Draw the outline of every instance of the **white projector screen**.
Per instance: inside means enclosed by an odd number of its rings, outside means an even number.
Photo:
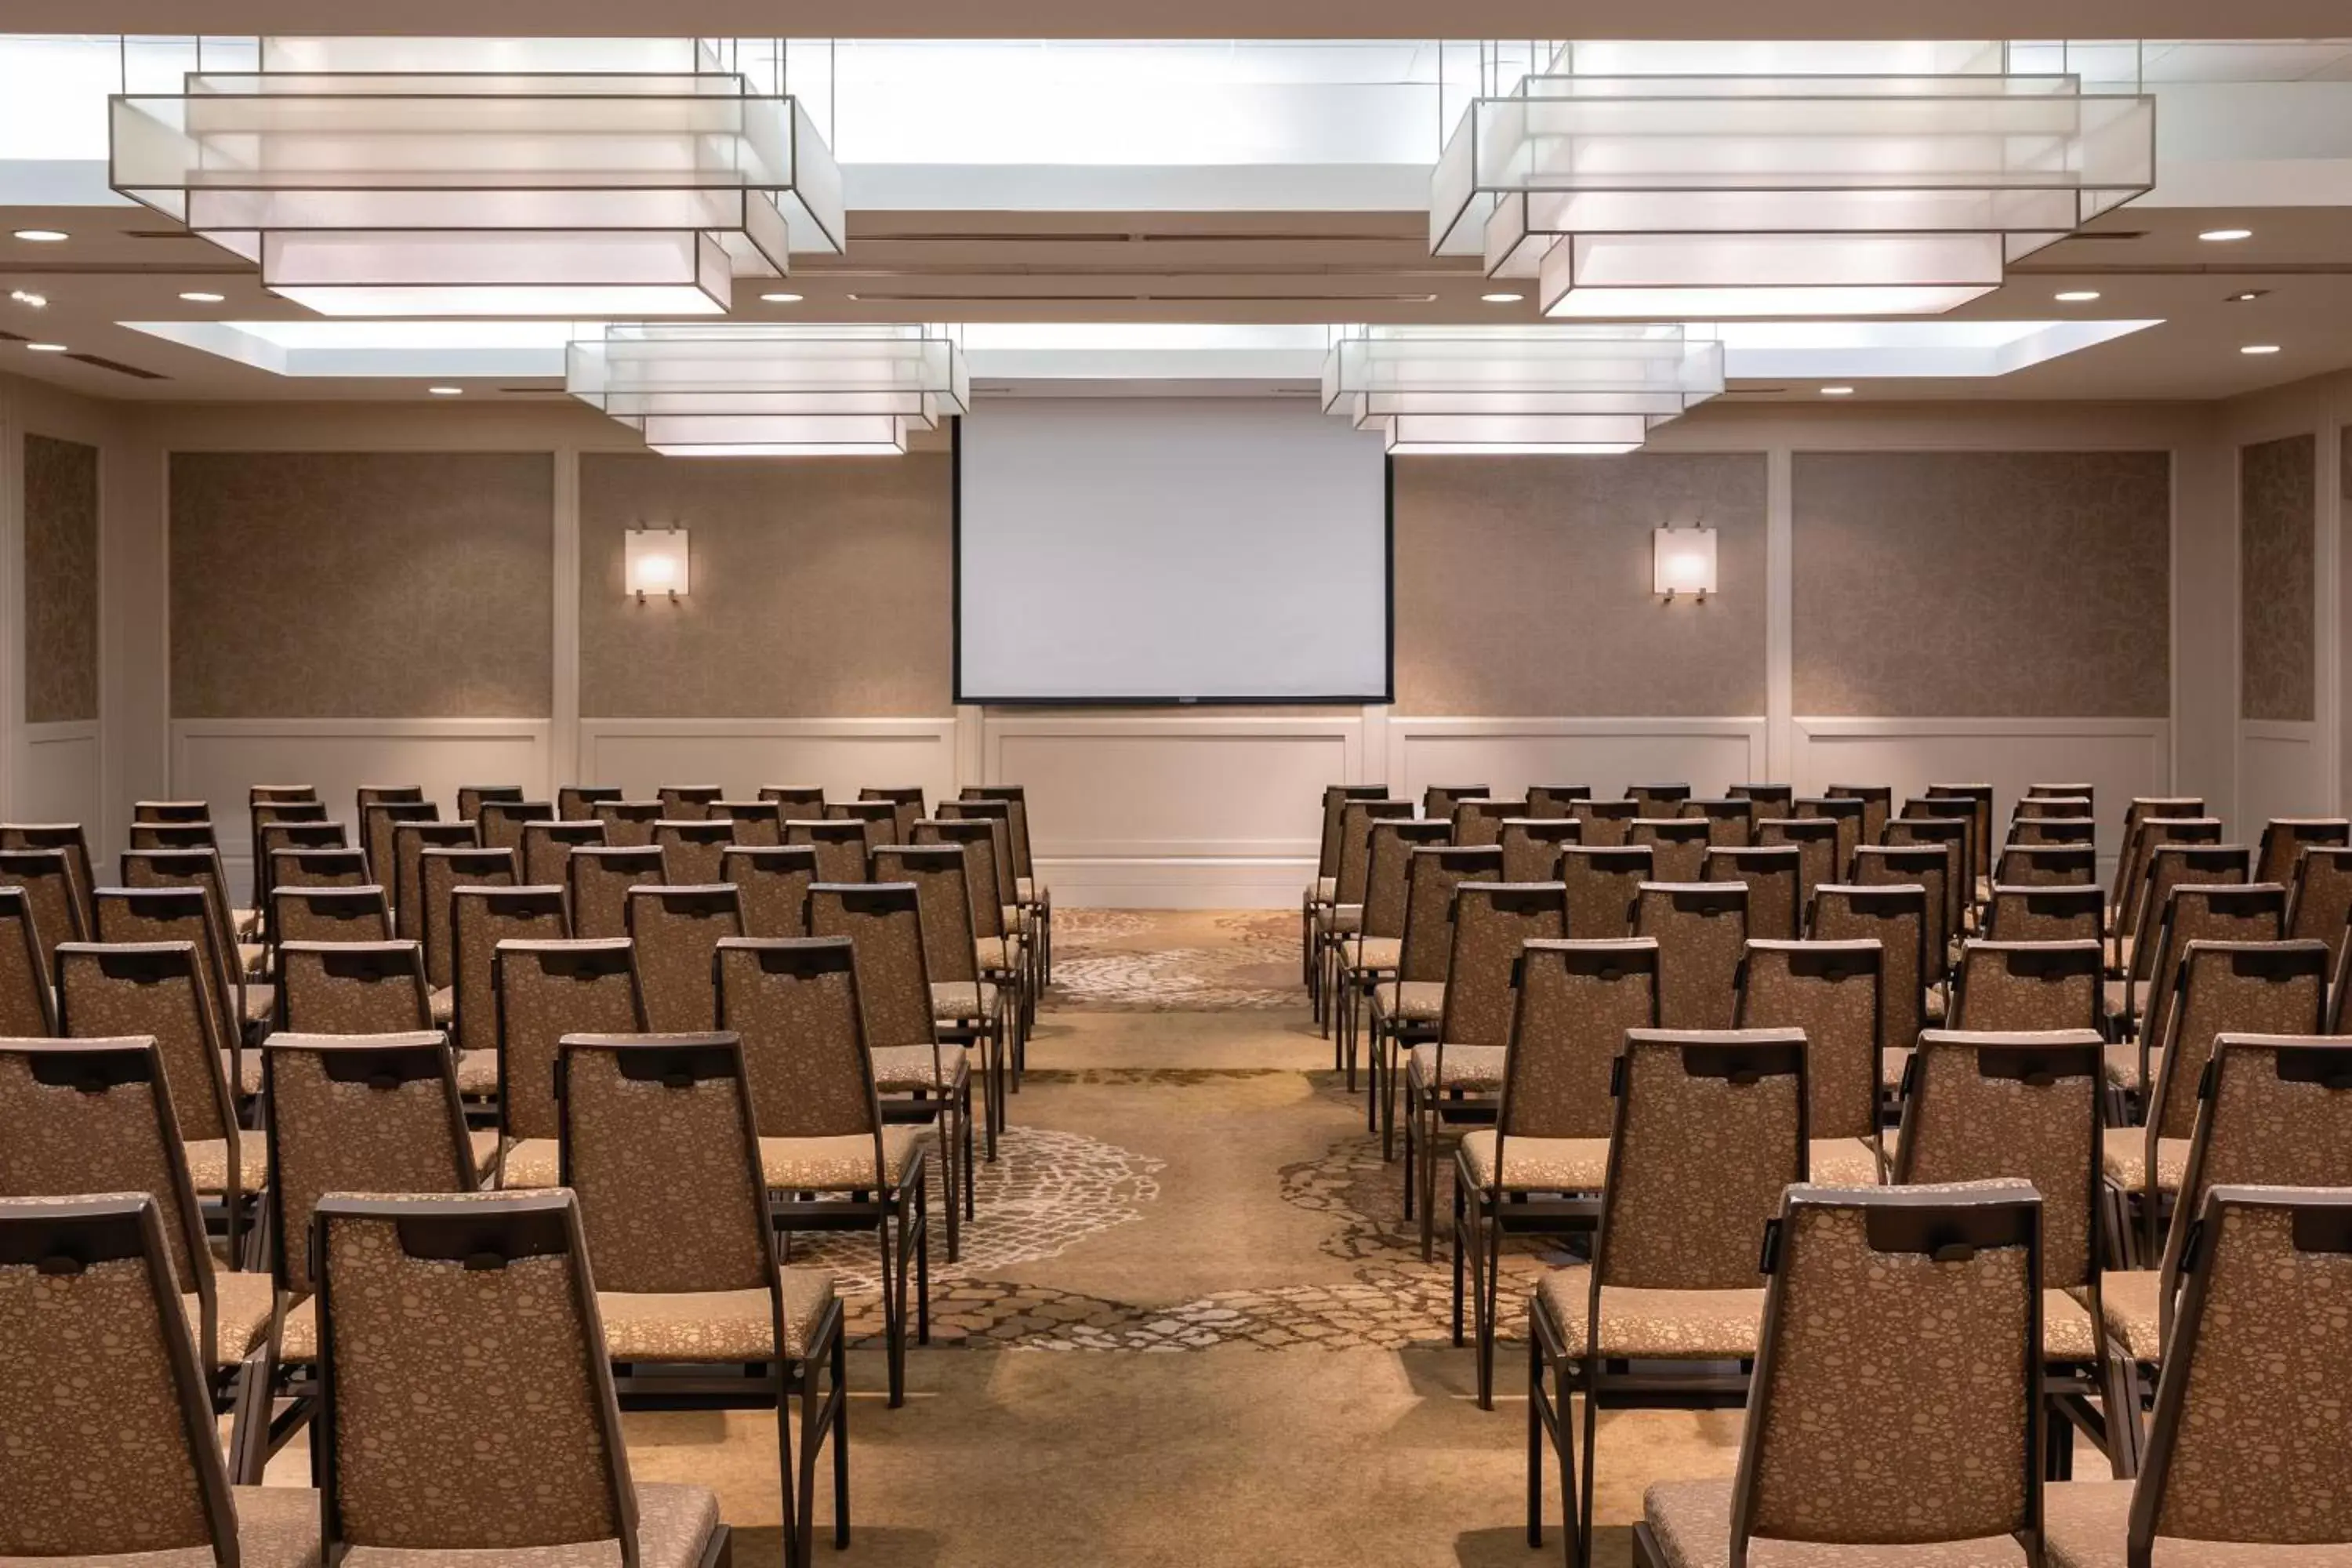
[[[1304,398],[991,399],[961,421],[958,452],[956,687],[959,702],[1388,701],[1391,694],[1390,556],[1386,458],[1379,435],[1355,431]]]

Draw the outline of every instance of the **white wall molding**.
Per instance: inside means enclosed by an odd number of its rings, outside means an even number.
[[[2233,841],[2255,842],[2263,824],[2272,817],[2331,815],[2333,793],[2326,745],[2328,727],[2318,722],[2243,720],[2239,723],[2240,815],[2230,826]]]
[[[621,785],[632,795],[648,796],[658,784],[716,783],[748,798],[763,784],[819,784],[835,798],[853,798],[861,785],[920,784],[931,796],[952,795],[961,782],[956,760],[958,720],[952,715],[938,718],[867,719],[581,718],[578,721],[580,767],[576,783]]]
[[[25,724],[18,758],[16,787],[10,806],[15,820],[41,822],[87,820],[91,803],[103,797],[103,734],[100,720]]]

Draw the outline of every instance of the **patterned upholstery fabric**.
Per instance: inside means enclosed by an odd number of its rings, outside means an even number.
[[[2147,1185],[2147,1129],[2109,1127],[2102,1131],[2102,1170],[2107,1180],[2132,1191],[2144,1191]],[[2185,1138],[2162,1138],[2158,1141],[2157,1188],[2168,1194],[2179,1191],[2186,1173],[2190,1141]]]
[[[1502,1190],[1508,1192],[1585,1192],[1601,1190],[1605,1181],[1609,1147],[1607,1138],[1549,1138],[1512,1135],[1503,1145]],[[1496,1186],[1497,1134],[1493,1128],[1475,1128],[1465,1132],[1460,1142],[1475,1185],[1490,1189]]]
[[[499,1185],[503,1190],[536,1190],[552,1188],[561,1184],[560,1142],[554,1139],[523,1139],[504,1144],[499,1157]]]
[[[851,939],[864,1039],[869,1047],[929,1043],[935,1037],[935,1016],[917,889],[905,884],[876,884],[847,894],[821,886],[812,894],[811,924],[814,935]]]
[[[425,900],[422,882],[422,856],[427,847],[471,847],[478,845],[478,830],[472,822],[425,822],[397,823],[394,831],[394,876],[391,887],[395,916],[395,937],[420,942],[424,936]]]
[[[571,852],[576,847],[602,847],[606,841],[604,825],[595,821],[531,822],[523,827],[520,873],[523,883],[539,886],[561,886],[566,883]]]
[[[732,844],[732,829],[714,823],[691,821],[657,823],[654,841],[662,851],[666,881],[677,886],[708,886],[723,880],[722,862],[725,850]]]
[[[1639,807],[1629,802],[1602,802],[1579,801],[1570,806],[1570,816],[1580,824],[1582,845],[1601,847],[1623,847],[1626,843],[1631,822],[1639,813]]]
[[[1383,985],[1376,995],[1381,1009],[1389,1017],[1413,1023],[1436,1024],[1443,1014],[1445,987],[1442,982],[1419,982],[1401,981]]]
[[[1677,816],[1706,821],[1708,827],[1708,842],[1712,848],[1738,848],[1751,846],[1755,811],[1753,805],[1741,796],[1713,799],[1692,799],[1682,802]]]
[[[671,821],[698,821],[709,819],[713,804],[724,795],[723,786],[709,784],[675,784],[657,786],[656,796]]]
[[[2005,1536],[1977,1541],[1895,1547],[1753,1540],[1748,1559],[1750,1568],[2025,1568],[2026,1555],[2013,1538]],[[1729,1531],[1734,1484],[1730,1479],[1656,1482],[1644,1493],[1644,1515],[1668,1568],[1729,1568]]]
[[[704,1032],[716,1027],[717,1018],[712,958],[719,941],[743,934],[734,888],[727,884],[633,889],[629,895],[629,921],[647,1027],[657,1032]]]
[[[1940,983],[1948,966],[1953,910],[1949,866],[1958,852],[1953,846],[1864,846],[1854,852],[1854,883],[1866,887],[1918,886],[1926,891],[1922,908],[1921,951],[1926,963],[1920,979],[1924,987]]]
[[[1501,1047],[1511,1037],[1517,1002],[1511,984],[1522,945],[1528,941],[1561,941],[1566,935],[1565,888],[1558,883],[1517,884],[1473,882],[1457,889],[1453,949],[1445,986],[1440,1037],[1452,1045]],[[1497,1055],[1492,1083],[1500,1087],[1500,1062]]]
[[[283,1487],[237,1487],[232,1489],[242,1568],[313,1568],[318,1563],[320,1544],[319,1495],[309,1488]],[[191,1568],[213,1568],[209,1553],[191,1563]],[[141,1564],[139,1568],[166,1568],[165,1563]],[[101,1558],[95,1568],[111,1568],[109,1561]]]
[[[381,942],[392,940],[391,916],[381,889],[289,887],[282,883],[272,892],[271,900],[279,940],[309,942]],[[248,973],[254,967],[253,960],[246,959],[247,944],[240,944],[239,952]],[[254,960],[268,950],[256,951]]]
[[[2198,943],[2185,950],[2180,994],[2168,1019],[2162,1071],[2154,1088],[2148,1119],[2168,1138],[2187,1138],[2194,1129],[2196,1087],[2219,1034],[2316,1035],[2322,1026],[2322,1007],[2328,976],[2325,949],[2318,943]]]
[[[771,1188],[788,1191],[831,1192],[875,1189],[877,1173],[875,1142],[870,1133],[833,1137],[761,1138],[759,1144],[764,1178]],[[891,1124],[881,1129],[881,1185],[894,1189],[901,1184],[912,1162],[929,1138],[930,1127]]]
[[[772,1294],[763,1285],[735,1290],[671,1294],[599,1291],[597,1299],[608,1355],[614,1360],[688,1363],[763,1361],[775,1355]],[[787,1268],[778,1271],[783,1295],[784,1358],[797,1361],[808,1358],[814,1331],[835,1298],[834,1277],[823,1269]]]
[[[241,1362],[266,1339],[274,1310],[275,1291],[271,1278],[266,1273],[223,1270],[215,1275],[215,1336],[208,1361],[215,1369],[225,1370]],[[199,1324],[198,1298],[191,1293],[181,1298],[192,1332]]]
[[[2245,882],[2244,850],[2224,847],[2217,853],[2218,823],[2214,838],[2202,844],[2158,843],[2150,847],[2143,875],[2131,900],[2133,920],[2126,926],[2118,911],[2119,927],[2136,941],[2126,957],[2126,973],[2142,982],[2151,978],[2160,934],[2160,922],[2177,887],[2211,883],[2242,883]]]
[[[668,809],[657,801],[609,801],[593,803],[592,809],[596,819],[605,826],[607,845],[621,847],[649,847],[654,846],[655,823],[670,815]]]
[[[881,1047],[869,1052],[874,1086],[878,1093],[906,1093],[919,1090],[952,1092],[970,1077],[970,1063],[962,1049],[952,1047],[899,1046]]]
[[[1653,862],[1645,845],[1629,855],[1622,846],[1604,855],[1586,854],[1577,847],[1564,850],[1559,872],[1567,889],[1568,931],[1576,940],[1612,940],[1632,936],[1639,885],[1653,879]]]
[[[310,1034],[350,1035],[398,1033],[431,1028],[429,994],[424,983],[421,953],[415,943],[382,944],[295,944],[280,948],[281,1011],[287,1030]]]
[[[859,1029],[859,987],[837,942],[819,948],[804,944],[777,951],[749,942],[723,944],[719,956],[726,1026],[740,1037],[756,1124],[765,1139],[868,1137],[881,1120],[872,1080],[872,1065]]]
[[[978,942],[1005,938],[1015,927],[1007,920],[1000,899],[990,896],[990,889],[999,882],[994,836],[990,823],[959,819],[923,819],[915,825],[913,838],[916,845],[957,844],[964,847],[966,880],[971,902],[972,929]],[[827,874],[820,864],[820,881],[865,880],[863,873],[846,879]]]
[[[1413,810],[1410,802],[1388,800],[1349,801],[1342,811],[1334,895],[1335,901],[1343,905],[1361,905],[1367,889],[1373,826],[1380,820],[1412,819]]]
[[[1407,910],[1399,970],[1402,984],[1385,992],[1392,1003],[1386,1010],[1391,1017],[1419,1019],[1409,987],[1433,983],[1441,994],[1453,949],[1453,915],[1457,888],[1465,880],[1499,881],[1501,858],[1499,848],[1480,849],[1435,847],[1412,850],[1408,876]]]
[[[2101,1007],[2104,953],[2096,941],[2086,942],[2020,944],[1972,942],[1966,944],[1956,998],[1954,1027],[1979,1032],[2074,1030],[2097,1027]]]
[[[455,957],[452,1017],[457,1026],[454,1042],[461,1051],[461,1089],[473,1093],[463,1081],[462,1071],[467,1058],[482,1057],[495,1068],[498,1040],[495,949],[503,941],[557,941],[568,936],[562,899],[557,889],[493,893],[464,890],[452,899]]]
[[[2191,942],[2274,942],[2282,939],[2284,926],[2284,889],[2277,887],[2219,884],[2191,884],[2176,888],[2162,912],[2150,977],[2139,998],[2147,1016],[2141,1031],[2156,1041],[2165,1038],[2179,966]]]
[[[998,988],[989,982],[959,981],[944,983],[933,982],[929,988],[933,1017],[938,1022],[984,1021],[992,1016],[997,1007]]]
[[[191,1140],[183,1144],[192,1185],[199,1194],[216,1195],[226,1191],[227,1147],[224,1140]],[[243,1132],[238,1141],[238,1192],[257,1193],[267,1184],[267,1145],[260,1133]]]
[[[1868,1187],[1879,1184],[1878,1153],[1871,1142],[1863,1138],[1842,1137],[1812,1140],[1808,1144],[1808,1181],[1816,1185],[1837,1187]]]
[[[2141,1045],[2137,1041],[2110,1043],[2104,1051],[2103,1071],[2106,1081],[2113,1086],[2136,1092],[2141,1089],[2143,1078],[2140,1062]],[[2159,1051],[2151,1058],[2159,1070],[2161,1058]]]
[[[502,1029],[499,1046],[505,1073],[500,1105],[502,1130],[509,1139],[554,1139],[559,1135],[553,1078],[560,1038],[569,1033],[631,1034],[643,1026],[635,978],[626,965],[627,952],[617,943],[577,943],[510,946],[497,957]]]
[[[1880,988],[1881,1039],[1889,1055],[1910,1048],[1922,1025],[1924,988],[1921,963],[1926,895],[1924,890],[1881,888],[1849,889],[1834,883],[1817,893],[1809,936],[1819,941],[1877,940],[1883,948]]]
[[[1658,1359],[1712,1360],[1748,1357],[1756,1353],[1766,1293],[1760,1287],[1717,1289],[1662,1289],[1603,1287],[1597,1351],[1603,1356]],[[1578,1355],[1585,1344],[1591,1301],[1591,1269],[1581,1265],[1549,1271],[1538,1285],[1538,1300],[1563,1331],[1564,1342]]]
[[[1800,933],[1800,892],[1801,851],[1760,847],[1756,848],[1711,848],[1704,863],[1703,877],[1708,881],[1739,881],[1748,888],[1748,931],[1754,937],[1795,939]]]
[[[73,893],[64,856],[57,851],[12,851],[0,853],[0,881],[23,889],[44,954],[53,954],[59,942],[88,939]]]
[[[1505,1047],[1481,1046],[1429,1043],[1413,1047],[1407,1068],[1415,1084],[1442,1089],[1493,1093],[1502,1087],[1505,1064]]]
[[[2101,1280],[2101,1304],[2103,1317],[2111,1338],[2137,1361],[2155,1361],[2162,1345],[2160,1298],[2163,1276],[2158,1269],[2105,1270]]]
[[[816,879],[820,882],[857,883],[866,880],[866,847],[862,825],[812,821],[788,821],[784,826],[787,844],[813,846],[816,853]]]
[[[509,887],[516,885],[516,853],[509,848],[425,850],[418,856],[423,903],[422,934],[427,984],[441,988],[453,984],[455,932],[451,897],[455,888],[488,886]]]
[[[2352,849],[2314,848],[2305,851],[2299,864],[2290,903],[2290,921],[2286,936],[2295,940],[2321,940],[2329,945],[2331,973],[2341,960],[2345,934],[2352,926]]]
[[[236,1033],[239,1008],[233,961],[220,942],[201,889],[109,890],[98,902],[98,942],[113,944],[187,942],[194,953],[192,964],[202,996],[203,1016],[218,1046],[226,1047]],[[78,1016],[71,1026],[82,1032]]]
[[[1875,942],[1782,943],[1752,942],[1748,942],[1736,1019],[1741,1026],[1804,1029],[1807,1037],[1808,1125],[1813,1138],[1868,1138],[1878,1127],[1879,1077],[1877,1062],[1880,972],[1885,952]]]
[[[661,855],[649,845],[579,848],[569,857],[567,864],[573,935],[582,939],[607,939],[627,936],[627,893],[632,887],[663,885],[666,880]]]
[[[1647,938],[1619,941],[1536,945],[1526,952],[1499,1122],[1516,1145],[1523,1139],[1607,1142],[1615,1113],[1610,1088],[1613,1064],[1628,1029],[1657,1026],[1657,946]]]
[[[722,856],[721,879],[738,886],[745,934],[756,938],[796,938],[808,936],[807,889],[815,879],[814,856],[804,847],[768,849],[731,848]]]
[[[1359,929],[1366,937],[1394,942],[1403,935],[1412,850],[1417,847],[1444,845],[1451,835],[1445,823],[1394,818],[1373,823]]]
[[[964,851],[957,846],[885,847],[875,855],[874,868],[877,881],[913,883],[917,891],[919,935],[936,1006],[942,987],[961,981],[964,1005],[973,1005],[972,981],[977,980],[976,936],[971,921],[971,903]]]
[[[1736,979],[1747,938],[1745,886],[1738,884],[1650,884],[1643,885],[1637,904],[1635,935],[1655,939],[1660,945],[1660,1013],[1662,1025],[1667,1028],[1718,1029],[1731,1026],[1736,1011]]]
[[[1542,821],[1511,818],[1501,825],[1499,846],[1504,851],[1502,879],[1507,882],[1539,882],[1559,880],[1559,852],[1564,845],[1581,843],[1581,825],[1569,817]]]
[[[1834,824],[1822,825],[1795,818],[1769,818],[1757,823],[1757,842],[1759,847],[1794,846],[1800,850],[1798,913],[1801,922],[1811,901],[1812,891],[1820,886],[1836,880],[1837,835]]]
[[[54,998],[47,954],[34,932],[28,900],[21,889],[0,887],[0,1037],[45,1037],[54,1034]]]
[[[1365,937],[1348,947],[1349,961],[1351,967],[1362,972],[1383,973],[1393,972],[1401,960],[1402,943],[1401,938]]]
[[[2134,1487],[2130,1481],[2077,1481],[2048,1486],[2044,1493],[2046,1563],[2049,1568],[2127,1568],[2126,1542]],[[2195,1568],[2352,1568],[2352,1544],[2271,1544],[2170,1540],[2158,1536],[2154,1543],[2154,1568],[2193,1564]]]
[[[1652,847],[1654,879],[1664,882],[1696,883],[1703,879],[1707,847],[1707,826],[1703,819],[1637,819],[1629,826],[1627,844]]]
[[[397,856],[394,832],[402,822],[437,819],[437,806],[425,802],[372,802],[361,807],[361,845],[370,870],[366,879],[384,887],[388,897],[392,895],[396,880]]]

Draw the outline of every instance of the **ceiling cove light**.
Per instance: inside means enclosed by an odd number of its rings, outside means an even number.
[[[24,228],[13,231],[13,237],[20,241],[41,243],[56,243],[67,241],[70,237],[66,231],[44,228]]]
[[[2242,347],[2240,351],[2242,354],[2253,356],[2263,356],[2278,354],[2282,352],[2281,346],[2273,344],[2249,344]]]
[[[69,346],[62,343],[30,342],[25,345],[28,352],[47,353],[62,353],[69,352]]]
[[[1493,304],[1509,304],[1521,302],[1525,297],[1523,293],[1512,291],[1493,291],[1485,293],[1480,296],[1482,302]]]
[[[177,94],[124,94],[110,100],[110,184],[259,267],[264,288],[322,314],[383,316],[724,314],[736,277],[781,277],[792,251],[839,252],[845,231],[840,171],[798,98],[759,87],[704,40],[280,38],[263,39],[259,71],[190,71]]]
[[[1679,325],[1557,326],[1531,325],[1504,327],[1353,327],[1339,329],[1327,354],[1322,390],[1325,411],[1382,434],[1392,455],[1612,455],[1637,450],[1654,429],[1724,390],[1722,344],[1688,336]]]
[[[201,304],[216,304],[224,301],[225,297],[222,293],[202,290],[181,291],[177,297],[184,301]]]
[[[2056,301],[2063,303],[2086,303],[2097,301],[2102,297],[2099,290],[2076,289],[2058,292],[2053,296]]]
[[[1473,99],[1433,174],[1431,240],[1433,253],[1482,255],[1490,279],[1536,280],[1540,309],[1555,318],[1725,318],[1939,314],[2000,287],[2006,267],[2153,186],[2154,100],[2139,94],[2085,93],[2077,76],[2001,74],[1998,46],[1948,50],[1976,68],[1922,75],[1913,56],[1859,45],[1822,57],[1822,74],[1690,74],[1662,55],[1662,74],[1631,74],[1641,56],[1611,57],[1612,74],[1576,71],[1572,49],[1504,93]]]
[[[675,456],[785,456],[894,455],[904,452],[910,431],[934,429],[941,418],[968,411],[970,378],[959,338],[948,326],[902,324],[641,323],[608,325],[598,337],[571,342],[566,353],[565,390],[640,432],[653,450]]]
[[[2252,237],[2252,230],[2245,228],[2218,228],[2201,232],[2198,237],[2200,240],[2210,243],[2231,243],[2244,240]]]

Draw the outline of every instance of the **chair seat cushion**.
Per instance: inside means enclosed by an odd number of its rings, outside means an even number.
[[[1328,903],[1336,897],[1336,878],[1317,878],[1314,885],[1313,897],[1316,901]]]
[[[1879,1168],[1876,1152],[1871,1142],[1864,1139],[1849,1137],[1811,1140],[1808,1146],[1808,1180],[1814,1184],[1836,1187],[1868,1187],[1879,1185]]]
[[[646,1483],[635,1486],[639,1568],[697,1568],[721,1525],[715,1494],[698,1487]],[[585,1568],[591,1564],[619,1564],[618,1552],[581,1543],[557,1546],[468,1550],[353,1547],[342,1561],[342,1568]]]
[[[268,1273],[218,1270],[214,1277],[217,1336],[208,1363],[215,1370],[227,1369],[244,1361],[267,1336],[274,1307],[274,1284]],[[182,1297],[189,1326],[194,1331],[200,1323],[200,1298],[192,1292]]]
[[[982,937],[975,940],[976,960],[982,972],[1010,972],[1017,969],[1021,963],[1022,944],[1017,938],[1001,937]]]
[[[1017,877],[1015,882],[1017,902],[1026,905],[1050,902],[1050,890],[1032,877]]]
[[[1425,1088],[1470,1091],[1499,1091],[1502,1085],[1506,1051],[1504,1047],[1423,1044],[1412,1050],[1407,1072],[1413,1081]]]
[[[2026,1556],[2012,1538],[2000,1538],[1917,1546],[1824,1544],[1755,1539],[1749,1542],[1749,1568],[2021,1568]],[[1727,1479],[1656,1482],[1644,1494],[1644,1516],[1666,1568],[1728,1568],[1733,1481]]]
[[[1359,972],[1392,973],[1401,962],[1402,938],[1362,937],[1345,951],[1350,967]]]
[[[453,985],[433,989],[428,999],[430,1023],[436,1027],[447,1028],[455,1020],[455,990]]]
[[[1505,1169],[1503,1185],[1508,1192],[1588,1192],[1600,1190],[1605,1182],[1609,1152],[1608,1138],[1562,1139],[1514,1136],[1502,1142]],[[1463,1133],[1461,1152],[1475,1186],[1490,1189],[1494,1184],[1498,1134],[1494,1128],[1475,1128]]]
[[[2139,1091],[2143,1087],[2139,1044],[2135,1041],[2109,1043],[2104,1049],[2104,1078],[2108,1085],[2129,1091]],[[2150,1060],[2151,1068],[2160,1064],[2161,1053],[2151,1050]]]
[[[1383,985],[1375,993],[1377,1007],[1388,1017],[1408,1023],[1435,1023],[1442,1017],[1444,999],[1444,983],[1402,981]]]
[[[875,1047],[867,1053],[877,1092],[954,1091],[970,1077],[969,1061],[961,1046],[943,1045],[936,1052],[927,1045]]]
[[[992,1016],[997,1007],[997,988],[988,981],[934,982],[929,988],[932,1015],[935,1021],[949,1022],[968,1020],[984,1022]]]
[[[1910,1047],[1886,1048],[1880,1054],[1880,1079],[1882,1089],[1890,1093],[1899,1091],[1905,1071],[1913,1054]]]
[[[261,1093],[263,1079],[263,1054],[259,1049],[247,1048],[236,1052],[225,1050],[220,1053],[224,1080],[232,1084],[235,1092],[241,1098],[249,1098]]]
[[[1360,905],[1342,905],[1332,908],[1325,914],[1322,923],[1326,933],[1349,934],[1360,931],[1362,921],[1362,910]]]
[[[2045,1560],[2050,1568],[2126,1568],[2126,1539],[2134,1483],[2110,1480],[2060,1483],[2047,1486],[2044,1496]],[[2279,1545],[2191,1541],[2157,1537],[2152,1554],[2153,1568],[2352,1568],[2352,1546],[2339,1543]],[[2290,1483],[2282,1478],[2279,1502],[2284,1507],[2292,1495]]]
[[[2135,1009],[2130,1004],[2136,1001],[2144,1005],[2147,989],[2146,985],[2134,985],[2125,979],[2107,979],[2102,981],[2102,1010],[2108,1019],[2126,1019],[2134,1015]]]
[[[277,991],[275,984],[249,981],[244,988],[244,1022],[249,1025],[269,1023],[273,1018]]]
[[[597,1300],[608,1354],[612,1360],[684,1363],[765,1361],[774,1354],[771,1292],[753,1288],[740,1290],[686,1293],[598,1292]],[[784,1322],[784,1358],[797,1361],[808,1358],[817,1328],[835,1296],[831,1272],[814,1268],[780,1269]]]
[[[2098,1346],[2088,1310],[2074,1294],[2063,1289],[2048,1289],[2043,1291],[2042,1340],[2044,1361],[2087,1363],[2097,1361]]]
[[[803,1138],[761,1138],[760,1151],[764,1180],[772,1189],[814,1192],[871,1191],[876,1185],[875,1140],[863,1134]],[[890,1124],[882,1128],[882,1182],[890,1188],[898,1186],[931,1131],[926,1126]]]
[[[2130,1191],[2143,1191],[2147,1186],[2147,1129],[2143,1127],[2109,1128],[2103,1131],[2102,1163],[2107,1180]],[[2159,1139],[2156,1175],[2158,1191],[2168,1194],[2179,1193],[2184,1177],[2190,1139]]]
[[[320,1494],[309,1488],[277,1486],[273,1487],[234,1487],[231,1494],[236,1521],[239,1557],[244,1568],[311,1568],[320,1561]],[[131,1557],[104,1561],[148,1562],[151,1555],[143,1553]],[[213,1555],[207,1548],[191,1560],[209,1563]],[[155,1554],[152,1560],[160,1563],[175,1560],[177,1553]]]
[[[2136,1361],[2152,1362],[2158,1359],[2161,1343],[2161,1272],[2154,1269],[2105,1270],[2100,1280],[2102,1312],[2110,1336]]]
[[[1720,1290],[1653,1289],[1612,1287],[1603,1289],[1597,1348],[1603,1356],[1638,1359],[1727,1360],[1756,1355],[1765,1296],[1763,1288]],[[1537,1301],[1561,1331],[1563,1342],[1577,1353],[1586,1342],[1591,1286],[1591,1269],[1580,1265],[1552,1270],[1538,1284]]]
[[[281,1364],[303,1364],[315,1362],[318,1352],[318,1341],[315,1297],[307,1297],[289,1308],[281,1327],[278,1357]]]
[[[240,942],[236,945],[239,973],[249,975],[265,973],[269,952],[268,947],[263,943]]]
[[[199,1194],[215,1196],[226,1192],[227,1155],[226,1140],[190,1141],[183,1144],[192,1184]],[[239,1190],[247,1194],[258,1193],[266,1184],[268,1169],[267,1143],[263,1133],[254,1131],[240,1131],[238,1142]]]
[[[468,1129],[467,1137],[478,1176],[488,1185],[499,1163],[500,1150],[500,1138],[497,1128],[483,1127]]]
[[[560,1146],[555,1139],[527,1139],[505,1142],[498,1158],[498,1186],[507,1189],[544,1189],[560,1185]]]
[[[495,1096],[499,1091],[499,1058],[497,1050],[486,1048],[457,1052],[456,1066],[456,1079],[460,1095],[470,1098]]]

